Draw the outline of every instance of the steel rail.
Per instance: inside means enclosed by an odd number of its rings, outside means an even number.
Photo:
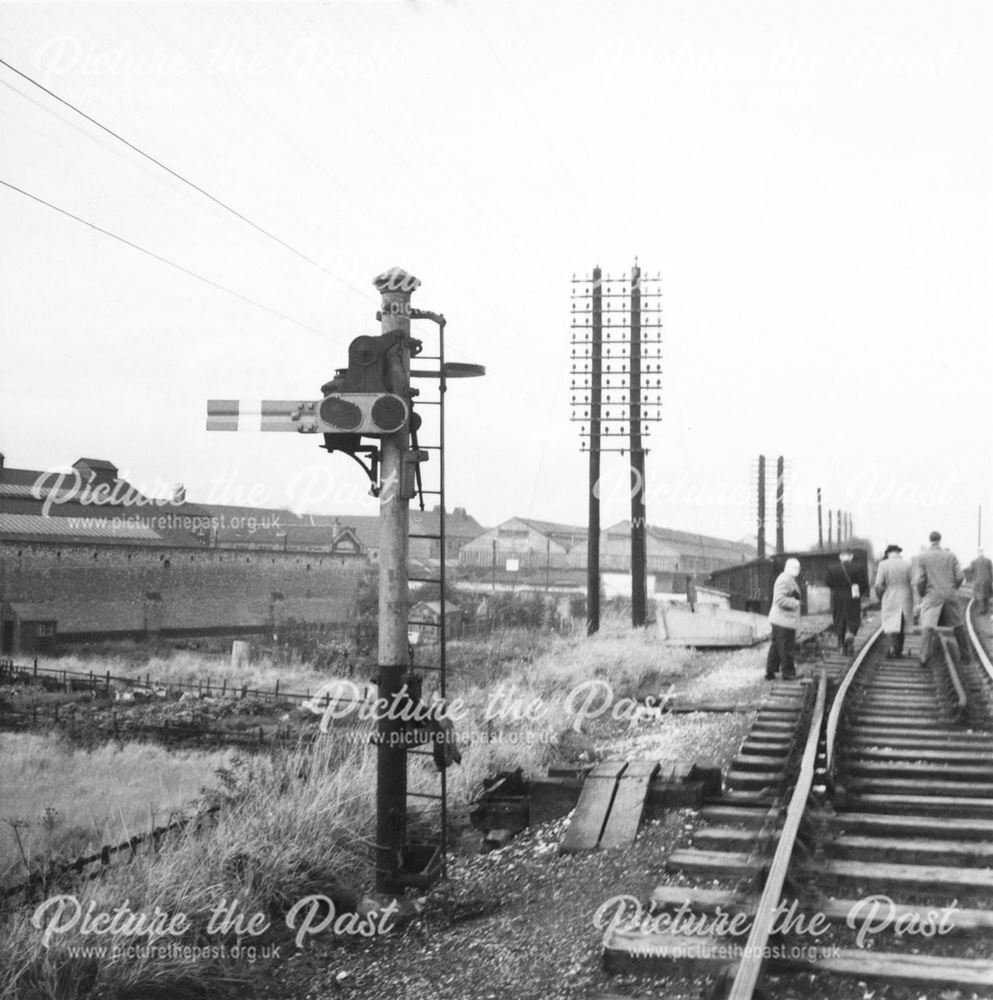
[[[820,674],[814,708],[810,719],[807,740],[798,776],[787,811],[786,817],[758,905],[748,938],[726,1000],[751,1000],[761,973],[774,918],[783,889],[800,825],[813,784],[818,746],[826,701],[826,673],[822,670]]]
[[[968,632],[977,656],[985,671],[989,678],[993,681],[993,665],[984,645],[977,634],[972,618],[972,610],[975,603],[975,598],[971,597],[967,606],[965,615]]]
[[[752,1000],[762,970],[772,926],[794,850],[797,836],[813,785],[818,745],[826,706],[826,673],[822,670],[818,683],[818,689],[798,778],[792,794],[779,840],[757,908],[752,927],[732,983],[727,994],[727,1000]],[[833,746],[844,698],[857,672],[883,633],[880,627],[868,639],[851,664],[835,696],[827,722],[826,739],[826,772],[830,776],[833,763]]]
[[[833,778],[835,758],[835,743],[837,731],[846,696],[856,674],[865,661],[869,652],[884,633],[880,626],[868,639],[851,664],[835,695],[828,718],[825,740],[825,770],[829,780]]]
[[[951,682],[955,697],[955,720],[960,723],[965,717],[968,704],[967,696],[956,667],[954,658],[950,650],[949,640],[944,635],[940,639],[944,663]]]

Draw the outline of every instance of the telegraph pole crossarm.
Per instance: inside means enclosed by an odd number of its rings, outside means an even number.
[[[600,458],[604,452],[630,453],[631,501],[631,563],[632,623],[637,628],[647,621],[647,534],[644,439],[649,433],[649,424],[661,421],[662,334],[660,276],[645,276],[636,263],[630,274],[612,279],[596,267],[588,278],[573,276],[571,315],[571,420],[580,425],[580,451],[590,453],[589,528],[587,555],[587,632],[592,635],[599,627]]]

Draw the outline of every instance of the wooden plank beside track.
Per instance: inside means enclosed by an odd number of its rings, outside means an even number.
[[[644,810],[646,798],[651,780],[659,769],[658,761],[633,761],[628,763],[619,779],[615,795],[599,840],[599,846],[605,848],[629,846],[635,840]]]
[[[575,853],[597,848],[616,792],[618,782],[628,765],[624,762],[609,761],[597,765],[586,779],[575,812],[559,846],[559,853]]]

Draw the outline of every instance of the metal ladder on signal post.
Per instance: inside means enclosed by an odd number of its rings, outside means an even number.
[[[418,506],[421,512],[426,511],[425,497],[435,498],[438,511],[437,531],[408,532],[409,541],[428,541],[437,544],[439,557],[437,576],[411,573],[408,552],[408,585],[438,585],[439,619],[437,623],[423,619],[408,619],[408,628],[417,628],[419,636],[436,634],[437,643],[412,645],[411,671],[415,676],[422,671],[436,676],[438,698],[447,699],[447,602],[445,462],[445,397],[447,386],[445,351],[445,320],[443,315],[421,310],[411,310],[411,320],[429,320],[437,325],[437,354],[417,354],[417,362],[437,362],[437,369],[411,369],[411,378],[425,384],[437,394],[424,398],[419,387],[417,397],[412,402],[411,445],[413,450],[428,453],[428,463],[417,463],[415,476]],[[407,791],[408,805],[408,830],[411,819],[425,820],[433,804],[437,809],[437,838],[419,842],[408,840],[404,852],[408,863],[400,879],[407,885],[422,886],[438,877],[445,877],[447,864],[448,807],[447,768],[441,767],[437,769],[438,790],[434,792]],[[438,441],[426,444],[418,441],[418,429],[422,425],[416,407],[431,407],[436,415]],[[445,746],[412,748],[409,756],[437,760],[436,753],[445,753]],[[430,650],[437,649],[436,663],[417,663],[418,650]],[[437,471],[432,476],[437,488],[424,488],[422,464]],[[410,862],[418,858],[425,862],[421,872],[411,870]]]

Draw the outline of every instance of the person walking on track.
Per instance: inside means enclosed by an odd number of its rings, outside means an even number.
[[[922,632],[921,666],[926,666],[935,629],[940,625],[952,626],[954,630],[962,662],[967,664],[971,659],[968,639],[957,591],[965,579],[959,561],[953,553],[940,547],[941,534],[934,530],[929,536],[930,546],[916,558],[913,573],[913,586],[921,598],[920,621]]]
[[[797,581],[800,571],[799,559],[791,558],[786,561],[784,570],[775,581],[772,602],[768,618],[771,625],[772,635],[766,663],[766,680],[773,680],[781,669],[783,680],[796,679],[794,656],[796,632],[800,622],[801,612],[801,593]]]
[[[837,635],[839,652],[848,652],[854,646],[854,637],[860,627],[862,612],[861,600],[869,591],[868,575],[865,566],[856,562],[852,548],[841,548],[838,561],[829,566],[826,575],[826,583],[830,591],[831,610],[834,629]],[[847,633],[851,633],[850,640]]]
[[[970,566],[970,572],[974,598],[977,602],[981,614],[988,614],[990,600],[993,595],[993,562],[983,554],[983,548],[979,548],[977,557]]]
[[[911,565],[901,557],[902,550],[899,546],[890,544],[885,551],[884,558],[879,564],[874,586],[875,593],[881,600],[881,627],[889,639],[890,647],[887,653],[887,658],[902,658],[905,630],[913,624],[913,598]]]

